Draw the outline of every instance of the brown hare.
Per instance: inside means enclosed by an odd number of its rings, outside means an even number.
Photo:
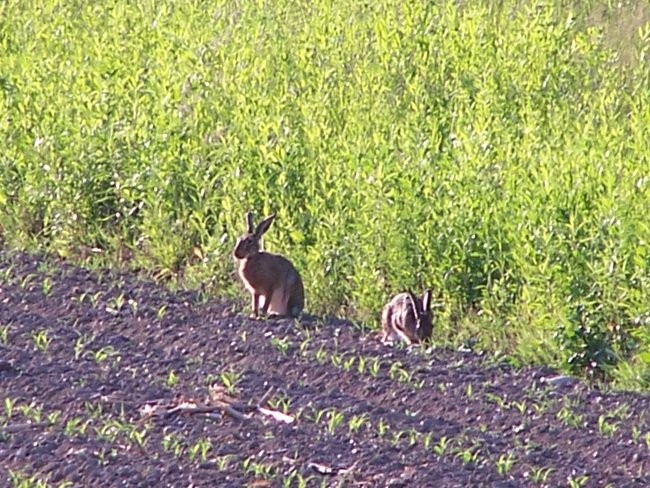
[[[262,236],[270,227],[276,215],[272,215],[263,220],[255,228],[252,213],[246,213],[248,229],[247,233],[239,238],[233,252],[234,257],[239,261],[238,273],[246,288],[252,294],[252,316],[259,317],[260,307],[263,315],[287,316],[296,317],[304,310],[304,289],[302,280],[300,275],[292,263],[283,256],[266,252],[260,250],[260,240]]]
[[[422,300],[415,296],[411,290],[394,296],[391,300],[384,308],[382,314],[382,342],[392,341],[397,338],[405,341],[409,344],[417,343],[431,338],[432,333],[431,290],[427,289],[424,293]]]

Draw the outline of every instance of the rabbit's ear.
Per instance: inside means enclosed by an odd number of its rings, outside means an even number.
[[[420,313],[418,305],[419,300],[410,289],[408,290],[407,291],[407,295],[408,294],[413,312],[416,319],[419,317]]]
[[[256,228],[254,233],[257,238],[260,238],[270,227],[275,217],[275,215],[273,214],[261,221]]]
[[[430,310],[431,306],[431,299],[432,293],[431,289],[427,289],[424,293],[423,298],[423,311],[425,312]]]
[[[251,213],[250,211],[246,213],[247,225],[247,229],[249,234],[253,234],[255,229],[252,211]]]

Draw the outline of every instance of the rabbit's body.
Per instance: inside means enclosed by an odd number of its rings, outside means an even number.
[[[252,216],[249,212],[247,216],[248,226],[248,233],[240,237],[232,255],[239,261],[239,275],[247,290],[251,293],[253,315],[257,317],[261,306],[262,314],[270,313],[276,315],[295,317],[301,313],[304,307],[304,289],[301,277],[292,263],[283,256],[261,251],[259,243],[261,237],[268,229],[274,219],[273,215],[263,220],[255,229],[253,225]]]
[[[254,296],[259,295],[259,306],[266,307],[269,314],[295,316],[299,315],[304,306],[304,291],[301,277],[291,262],[283,256],[265,252],[258,252],[239,261],[239,275],[248,291]]]
[[[430,308],[431,304],[431,290],[426,290],[422,300],[410,292],[401,293],[393,297],[389,303],[385,306],[382,312],[382,341],[392,341],[396,339],[401,339],[409,344],[418,343],[431,338],[433,328],[431,312]]]

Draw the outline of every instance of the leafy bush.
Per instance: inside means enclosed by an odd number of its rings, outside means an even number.
[[[0,138],[0,229],[7,246],[54,251],[71,259],[125,264],[170,278],[182,276],[187,284],[205,282],[221,294],[237,294],[230,252],[248,210],[279,215],[265,247],[288,254],[305,276],[310,311],[345,313],[358,320],[374,322],[387,295],[405,288],[432,285],[442,293],[445,304],[437,333],[458,342],[470,335],[481,336],[481,346],[516,354],[523,359],[590,369],[594,360],[616,378],[616,365],[640,361],[650,342],[638,324],[648,306],[650,228],[645,214],[650,203],[650,131],[647,4],[640,1],[611,6],[602,2],[484,1],[269,2],[207,1],[81,2],[41,0],[33,2],[5,2],[0,9]]]

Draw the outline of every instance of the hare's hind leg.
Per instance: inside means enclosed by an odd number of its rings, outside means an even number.
[[[269,307],[268,308],[270,317],[277,317],[286,315],[287,301],[286,292],[283,288],[273,290],[269,295],[268,298]]]
[[[412,345],[415,342],[411,336],[399,327],[395,327],[395,331],[398,337],[408,345]]]
[[[382,313],[382,332],[380,341],[383,343],[390,342],[393,340],[394,336],[391,325],[392,317],[392,313],[389,307],[385,307]]]
[[[297,317],[303,312],[305,303],[304,292],[304,286],[301,277],[297,272],[293,271],[287,279],[286,288],[286,314],[292,317]]]
[[[287,314],[292,317],[298,317],[303,310],[304,306],[303,300],[299,297],[290,296],[287,305]]]

